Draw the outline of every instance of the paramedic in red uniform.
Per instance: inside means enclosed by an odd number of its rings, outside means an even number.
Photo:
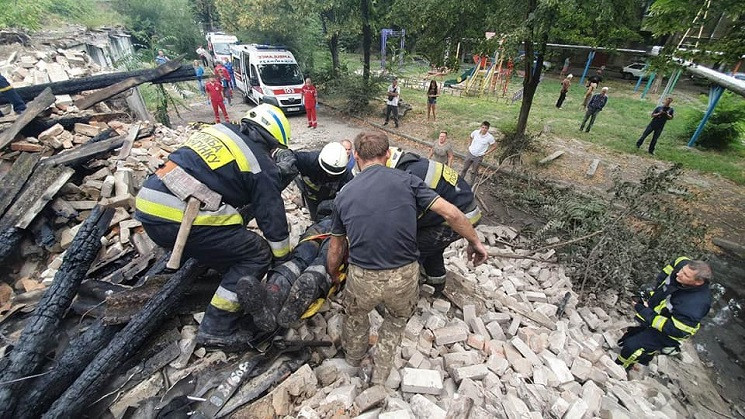
[[[224,103],[222,82],[219,75],[215,74],[206,85],[205,89],[209,97],[215,116],[215,123],[220,123],[219,109],[221,109],[225,118],[225,122],[230,123],[229,117]]]
[[[317,96],[317,92],[316,88],[312,83],[310,78],[306,78],[305,83],[302,88],[303,101],[308,121],[308,127],[317,128],[316,107]]]

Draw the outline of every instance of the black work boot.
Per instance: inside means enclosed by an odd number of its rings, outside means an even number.
[[[246,350],[250,348],[250,344],[253,334],[247,330],[239,328],[240,319],[243,315],[239,312],[232,312],[220,309],[209,304],[206,311],[197,333],[196,341],[198,345],[213,348],[218,348],[230,352],[234,352]]]
[[[302,315],[315,300],[321,296],[321,285],[326,281],[324,268],[320,265],[319,269],[309,268],[302,274],[297,279],[293,285],[286,300],[277,317],[277,323],[283,327],[288,327],[292,324],[300,319]]]
[[[236,285],[236,292],[238,300],[245,312],[251,315],[254,323],[259,330],[267,332],[276,329],[276,321],[275,316],[268,306],[267,292],[265,286],[253,276],[244,276],[239,279]]]

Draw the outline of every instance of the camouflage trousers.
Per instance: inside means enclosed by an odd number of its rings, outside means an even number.
[[[400,345],[403,330],[416,305],[418,294],[418,262],[413,262],[402,267],[388,270],[369,270],[350,264],[344,296],[344,301],[346,317],[343,326],[342,342],[348,363],[357,365],[365,355],[368,349],[370,324],[368,313],[382,302],[386,308],[383,322],[378,333],[377,347],[373,358],[374,366],[372,382],[376,384],[383,383],[389,375],[395,354]]]

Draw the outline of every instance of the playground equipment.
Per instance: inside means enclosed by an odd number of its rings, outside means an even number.
[[[405,29],[398,31],[391,29],[381,29],[381,68],[385,70],[386,58],[386,52],[387,40],[389,36],[393,37],[398,36],[400,37],[399,65],[403,65],[404,50],[405,44],[405,36],[406,32]]]

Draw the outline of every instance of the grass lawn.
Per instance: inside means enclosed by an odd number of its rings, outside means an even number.
[[[639,100],[639,93],[633,93],[633,81],[611,80],[608,84],[610,88],[608,104],[598,116],[590,133],[580,132],[579,127],[585,112],[581,107],[585,89],[575,81],[561,110],[554,107],[560,88],[559,80],[547,77],[539,86],[530,114],[528,130],[532,133],[539,133],[545,125],[550,125],[552,134],[564,138],[574,138],[604,146],[622,153],[645,153],[651,134],[639,152],[634,144],[650,120],[650,115],[656,104],[656,97]],[[745,184],[745,146],[740,144],[725,152],[698,149],[690,150],[686,148],[688,137],[685,132],[688,120],[704,109],[705,105],[696,97],[689,94],[675,92],[675,118],[667,123],[656,147],[656,159],[682,163],[687,168],[712,173],[716,173],[739,184]],[[491,97],[461,97],[444,94],[437,100],[438,122],[431,124],[431,132],[426,134],[432,140],[440,130],[447,130],[459,149],[465,150],[470,132],[479,127],[481,120],[488,120],[496,129],[514,126],[519,111],[520,101],[511,106],[508,100]],[[421,90],[403,89],[402,94],[403,99],[415,104],[415,115],[426,117],[425,93]],[[510,86],[511,93],[521,87],[521,79],[514,78]]]

